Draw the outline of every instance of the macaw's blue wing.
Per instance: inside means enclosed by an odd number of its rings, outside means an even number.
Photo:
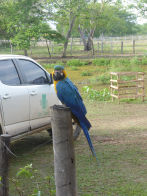
[[[91,125],[87,118],[85,116],[87,112],[85,106],[79,93],[78,90],[71,81],[67,78],[66,79],[59,81],[56,86],[57,91],[57,95],[60,101],[64,104],[71,109],[71,111],[77,118],[79,122],[81,127],[83,130],[86,137],[91,150],[93,155],[96,157],[96,154],[92,144],[88,130],[90,129]]]

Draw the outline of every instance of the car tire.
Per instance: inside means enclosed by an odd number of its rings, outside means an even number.
[[[77,123],[73,123],[73,139],[76,140],[79,136],[81,132],[81,128]],[[51,128],[47,130],[51,139],[52,139],[52,129]]]

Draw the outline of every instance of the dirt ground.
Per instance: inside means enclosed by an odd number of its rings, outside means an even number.
[[[132,103],[126,104],[128,103],[103,103],[105,104],[97,103],[91,103],[88,107],[88,116],[92,125],[91,134],[91,135],[96,142],[114,143],[118,143],[139,142],[147,141],[147,105],[146,103],[142,103],[136,104]]]
[[[100,104],[100,105],[96,107],[99,111],[98,110],[97,118],[94,118],[92,113],[88,114],[93,117],[91,120],[92,124],[94,129],[103,129],[103,130],[107,129],[112,130],[118,130],[129,129],[135,127],[139,129],[143,129],[147,128],[147,104],[130,104],[124,103],[120,104],[107,103],[103,104]]]

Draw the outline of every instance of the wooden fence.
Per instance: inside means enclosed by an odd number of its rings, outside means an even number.
[[[94,38],[93,41],[93,49],[89,51],[84,51],[84,46],[82,41],[78,38],[71,38],[69,41],[67,51],[67,56],[74,56],[81,57],[79,56],[87,57],[112,56],[128,56],[132,55],[133,56],[142,55],[146,55],[147,53],[147,39],[145,36],[144,39],[137,39],[137,37],[132,37],[132,39],[123,39],[113,38],[105,39],[107,38],[99,39]],[[40,40],[40,41],[36,43],[32,41],[30,50],[28,50],[28,54],[33,57],[36,56],[48,56],[48,51],[45,40]],[[5,39],[4,42],[0,41],[0,53],[24,54],[23,53],[23,51],[19,50],[7,41]],[[62,44],[58,44],[54,42],[48,42],[48,45],[50,49],[51,56],[54,57],[58,56],[62,56],[63,49],[64,45]]]
[[[139,97],[144,101],[144,73],[142,72],[112,72],[110,73],[111,77],[110,82],[111,83],[110,85],[112,100],[113,102],[114,98],[118,99],[120,103],[120,99],[125,98],[131,98],[135,99]]]
[[[1,178],[0,183],[0,196],[9,196],[9,191],[8,174],[9,162],[8,153],[9,153],[8,151],[10,143],[10,135],[6,134],[4,134],[0,136],[0,180]]]
[[[93,42],[93,49],[89,51],[84,51],[84,46],[82,41],[80,40],[75,39],[71,40],[70,40],[68,45],[67,52],[68,55],[87,55],[96,56],[115,55],[119,55],[123,56],[128,55],[145,55],[147,52],[147,39],[145,40],[100,40],[94,39]],[[49,44],[52,55],[58,55],[62,54],[63,48],[63,44],[57,44],[53,42],[50,42]],[[36,44],[41,47],[45,46],[45,43],[41,41]],[[35,48],[37,47],[36,45]]]

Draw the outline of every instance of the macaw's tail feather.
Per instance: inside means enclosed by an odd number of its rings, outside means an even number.
[[[91,151],[93,155],[96,159],[98,162],[98,159],[96,155],[96,153],[93,146],[89,133],[87,128],[84,123],[80,122],[81,127],[83,130],[89,145]]]

